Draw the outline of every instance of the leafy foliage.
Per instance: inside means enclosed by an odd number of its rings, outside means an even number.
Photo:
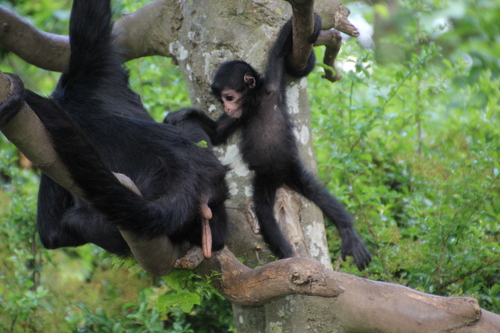
[[[316,152],[318,157],[320,176],[356,216],[358,228],[374,252],[374,260],[365,277],[400,283],[427,292],[444,295],[467,295],[478,298],[482,307],[499,313],[499,282],[500,252],[499,239],[500,203],[498,107],[499,79],[489,70],[483,69],[479,77],[470,74],[476,69],[467,60],[466,55],[445,57],[439,39],[432,41],[431,33],[417,31],[418,23],[406,25],[403,33],[394,37],[403,48],[413,49],[413,54],[403,63],[392,63],[381,66],[375,61],[373,51],[359,51],[359,47],[351,42],[343,46],[339,61],[341,67],[350,68],[341,81],[332,86],[311,79],[309,85]],[[329,230],[330,247],[334,258],[338,256],[340,246],[336,232]],[[413,2],[400,10],[414,13]],[[431,12],[419,11],[419,19],[423,21]],[[350,266],[341,266],[352,274],[358,273]],[[421,38],[412,38],[419,33]]]

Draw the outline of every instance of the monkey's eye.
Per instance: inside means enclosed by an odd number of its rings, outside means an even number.
[[[234,97],[231,95],[228,95],[224,96],[224,98],[225,100],[230,102],[231,101],[232,101]]]

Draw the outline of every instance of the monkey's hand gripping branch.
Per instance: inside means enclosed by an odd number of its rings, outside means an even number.
[[[322,18],[322,30],[318,39],[313,46],[319,46],[324,45],[326,48],[323,63],[327,66],[323,66],[326,72],[322,77],[332,82],[335,82],[341,79],[341,75],[336,74],[335,61],[340,49],[342,39],[339,31],[353,37],[359,37],[359,31],[348,19],[350,12],[348,8],[343,6],[338,0],[332,0],[318,1],[316,5],[314,1],[310,0],[306,1],[286,0],[293,6],[293,53],[290,57],[291,64],[297,68],[303,68],[312,49],[312,45],[308,43],[307,36],[311,36],[313,29],[313,10],[317,12]]]
[[[24,88],[21,80],[16,76],[0,72],[0,130],[26,157],[44,173],[66,189],[85,200],[84,193],[71,178],[69,173],[53,148],[50,136],[42,122],[35,113],[23,100]],[[174,269],[174,263],[180,256],[178,247],[173,245],[167,236],[162,236],[152,239],[144,240],[127,231],[121,230],[120,231],[138,262],[146,271],[159,276],[166,275]],[[126,175],[114,173],[115,177],[127,188],[139,195],[141,195],[135,184]]]

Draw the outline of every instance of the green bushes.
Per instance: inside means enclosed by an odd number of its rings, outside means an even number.
[[[345,74],[342,80],[333,85],[310,78],[309,83],[315,144],[320,176],[356,217],[357,227],[373,251],[375,261],[363,275],[369,278],[399,283],[427,292],[442,295],[467,295],[478,298],[482,307],[500,314],[500,183],[499,78],[484,67],[480,76],[476,76],[477,69],[467,61],[467,46],[448,56],[442,51],[439,41],[422,43],[415,39],[416,27],[408,24],[400,34],[407,37],[398,41],[415,50],[409,59],[400,64],[377,65],[372,51],[361,51],[352,41],[343,46],[338,64],[353,63],[354,71]],[[333,259],[337,258],[340,246],[334,229],[328,235]],[[342,269],[354,274],[358,274],[352,266],[342,264]],[[422,20],[432,12],[419,13]],[[420,39],[428,41],[429,35],[421,34]],[[484,54],[487,50],[471,50]],[[415,8],[403,8],[411,13]]]

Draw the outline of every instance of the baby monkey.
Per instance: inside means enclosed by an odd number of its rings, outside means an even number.
[[[343,260],[348,255],[353,256],[358,269],[363,270],[371,261],[371,255],[354,229],[351,217],[341,204],[316,179],[305,167],[299,157],[292,121],[287,109],[285,72],[294,77],[302,77],[308,75],[315,66],[315,55],[312,51],[305,68],[297,71],[287,63],[287,58],[292,52],[292,23],[290,19],[281,29],[277,39],[269,52],[266,72],[262,79],[252,66],[243,61],[231,61],[221,64],[214,77],[211,87],[213,94],[223,103],[225,112],[217,121],[217,134],[212,139],[214,145],[226,143],[228,138],[240,128],[242,135],[240,146],[243,160],[255,174],[253,181],[253,199],[256,214],[265,240],[279,258],[292,257],[292,248],[280,229],[273,213],[277,188],[286,185],[317,205],[330,221],[334,223],[338,229],[342,240],[341,253]],[[317,40],[321,27],[321,18],[315,13],[314,34],[308,39],[311,44]]]

